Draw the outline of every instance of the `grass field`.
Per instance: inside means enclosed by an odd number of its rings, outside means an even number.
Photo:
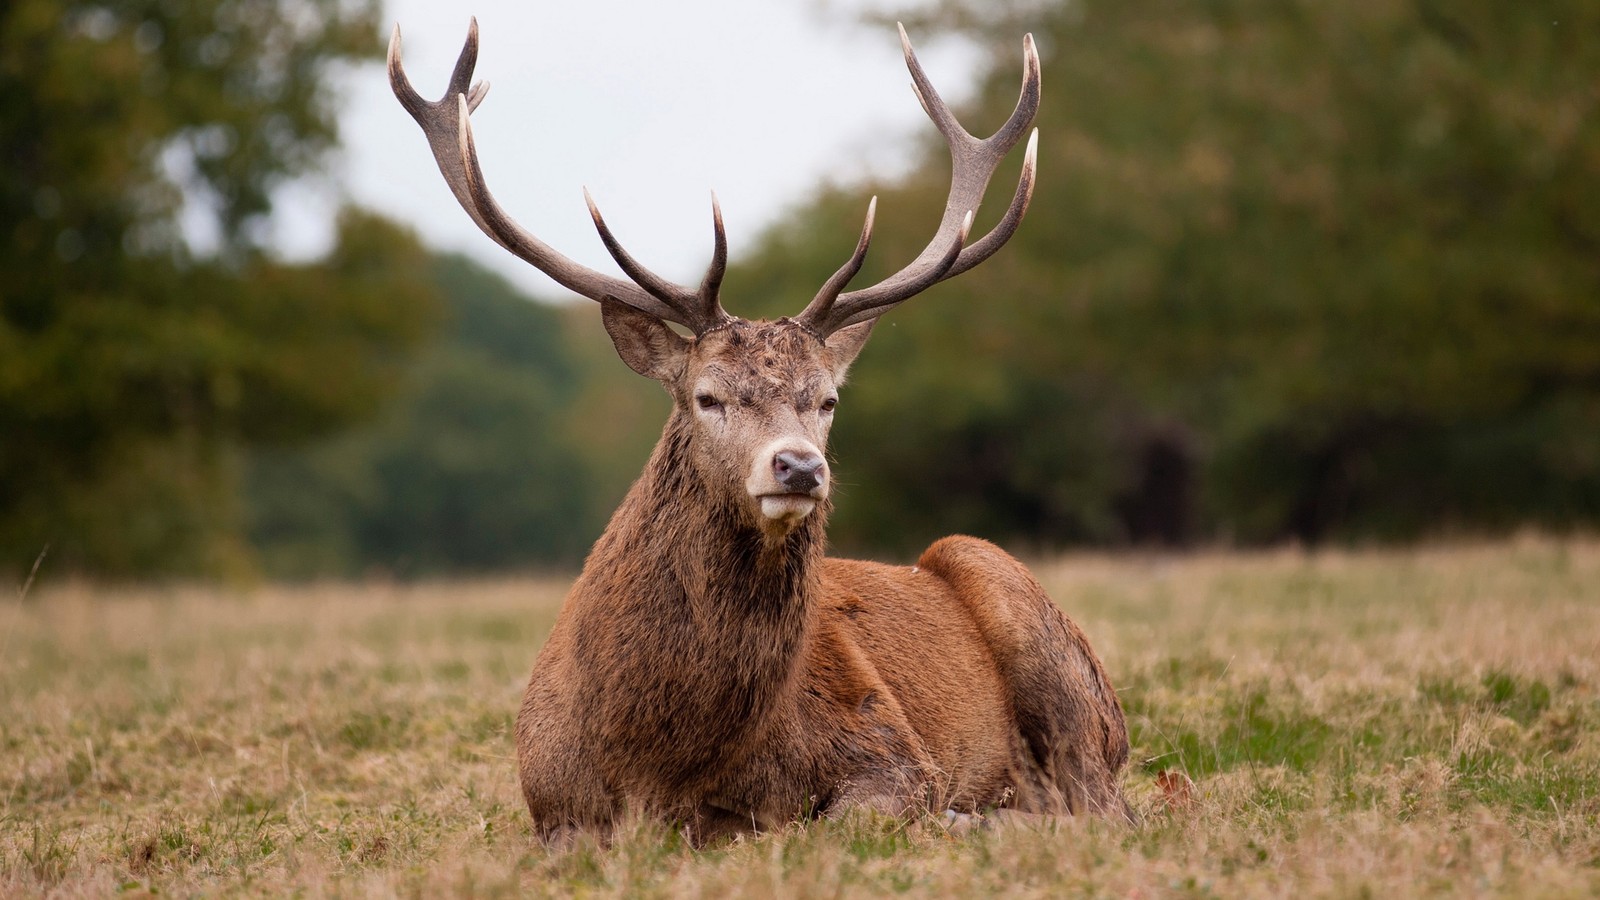
[[[220,590],[103,590],[59,585],[0,603],[0,894],[235,893],[859,896],[879,893],[1156,896],[1500,894],[1562,896],[1600,894],[1600,541],[1527,540],[1416,551],[1135,558],[1069,557],[1035,569],[1089,634],[1111,670],[1129,714],[1135,757],[1126,781],[1145,822],[1133,828],[1067,821],[1050,830],[1006,830],[954,840],[929,823],[862,820],[795,827],[712,851],[692,852],[671,835],[642,826],[613,849],[550,854],[534,847],[515,781],[510,726],[529,665],[558,608],[565,584],[545,581]],[[1168,809],[1154,779],[1160,770],[1183,770],[1198,785],[1191,802]]]

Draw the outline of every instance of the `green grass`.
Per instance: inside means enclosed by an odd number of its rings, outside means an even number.
[[[933,823],[866,819],[808,824],[698,853],[669,831],[641,822],[613,848],[550,853],[534,846],[515,783],[511,722],[530,663],[557,610],[565,585],[543,581],[254,589],[105,590],[66,584],[0,603],[0,894],[214,893],[384,895],[797,896],[970,894],[1166,896],[1472,894],[1587,896],[1600,892],[1600,542],[1533,540],[1400,552],[1063,558],[1035,569],[1090,635],[1110,668],[1128,711],[1135,753],[1126,784],[1145,821],[1133,828],[1067,821],[1045,830],[1006,830],[953,840]],[[1197,782],[1194,802],[1169,809],[1155,779],[1175,769]]]

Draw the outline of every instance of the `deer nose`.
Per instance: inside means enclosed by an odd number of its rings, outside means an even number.
[[[789,491],[795,493],[809,493],[823,482],[826,476],[823,471],[825,463],[820,455],[805,451],[797,452],[785,450],[777,453],[773,459],[773,472],[779,484]]]

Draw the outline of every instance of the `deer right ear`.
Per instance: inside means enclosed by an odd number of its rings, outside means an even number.
[[[601,300],[603,324],[622,360],[636,372],[669,386],[683,374],[691,343],[673,331],[660,319],[607,296]]]
[[[836,384],[842,384],[849,368],[869,338],[877,319],[871,319],[840,329],[828,337],[826,343],[826,357]]]

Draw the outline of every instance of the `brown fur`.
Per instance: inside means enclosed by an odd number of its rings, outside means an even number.
[[[1127,814],[1117,778],[1129,752],[1123,713],[1105,672],[1084,636],[1020,563],[995,546],[975,538],[951,536],[932,545],[913,568],[824,558],[828,497],[795,521],[766,519],[751,491],[774,439],[808,442],[824,450],[831,414],[818,405],[835,390],[872,326],[844,328],[825,343],[793,322],[735,322],[691,341],[645,315],[607,302],[605,322],[625,362],[666,385],[676,404],[652,458],[593,549],[534,667],[516,727],[522,787],[539,835],[557,842],[582,829],[605,837],[623,816],[639,814],[683,825],[698,842],[735,832],[773,828],[799,817],[865,807],[896,814],[922,809],[974,812],[999,807],[1046,814]],[[701,394],[722,401],[710,412],[698,406]]]

